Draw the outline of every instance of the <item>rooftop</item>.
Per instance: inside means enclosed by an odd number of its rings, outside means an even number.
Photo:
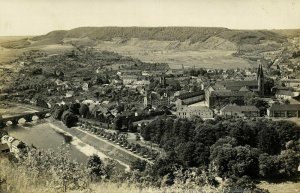
[[[227,105],[220,110],[222,111],[226,111],[233,112],[231,111],[240,112],[247,112],[248,110],[248,112],[252,111],[250,112],[257,111],[258,113],[259,109],[255,106],[245,106],[231,105]]]
[[[199,91],[197,92],[192,92],[184,93],[179,95],[178,98],[182,100],[193,97],[201,95],[205,94],[204,93],[204,91]]]
[[[211,95],[214,96],[227,97],[234,96],[236,97],[249,95],[248,94],[251,92],[247,91],[239,91],[223,90],[216,90],[212,92]]]
[[[207,111],[211,112],[212,110],[206,106],[185,106],[180,109],[178,109],[178,112],[182,112],[183,111],[187,112],[196,111]]]
[[[271,111],[284,111],[293,110],[297,111],[296,110],[300,111],[300,104],[274,104],[268,109]]]

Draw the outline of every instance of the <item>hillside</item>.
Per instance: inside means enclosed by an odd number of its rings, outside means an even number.
[[[178,41],[182,42],[189,41],[191,44],[199,42],[203,42],[212,37],[218,37],[232,42],[237,44],[242,43],[248,43],[253,44],[258,43],[259,40],[267,40],[284,43],[285,39],[282,35],[271,31],[255,30],[232,30],[225,28],[192,27],[80,27],[82,28],[77,28],[67,31],[54,31],[49,33],[45,35],[39,36],[32,38],[33,41],[41,41],[49,43],[58,43],[66,38],[83,38],[87,37],[93,40],[97,40],[110,41],[114,38],[117,37],[121,38],[125,41],[132,38],[138,38],[144,40],[171,41]]]
[[[236,44],[257,44],[261,40],[266,40],[282,43],[286,41],[285,34],[287,33],[277,33],[272,31],[260,30],[232,30],[225,28],[203,27],[81,27],[66,31],[62,30],[49,32],[48,34],[27,39],[20,40],[21,45],[26,46],[30,44],[34,45],[49,44],[56,44],[61,43],[64,39],[75,38],[88,38],[92,40],[112,41],[115,37],[121,38],[123,43],[130,39],[135,38],[143,40],[170,41],[176,41],[183,42],[187,41],[191,44],[204,42],[210,38],[215,37],[229,41]],[[14,47],[14,41],[11,45],[7,44],[2,44],[3,47]],[[27,40],[27,44],[23,43]],[[293,33],[291,31],[287,34]]]
[[[277,57],[280,50],[288,46],[291,42],[289,39],[300,36],[299,30],[233,30],[225,28],[205,27],[82,27],[69,30],[52,31],[47,34],[30,38],[8,42],[0,43],[1,46],[7,49],[40,49],[48,51],[51,47],[51,51],[56,47],[69,49],[74,46],[91,46],[100,50],[106,50],[116,52],[123,55],[134,57],[146,62],[161,62],[168,63],[171,68],[181,68],[182,64],[187,67],[221,68],[225,69],[230,68],[250,68],[257,65],[257,60],[261,60],[266,67]]]

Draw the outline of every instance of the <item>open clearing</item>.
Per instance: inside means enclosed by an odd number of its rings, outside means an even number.
[[[194,66],[198,68],[202,67],[204,68],[225,69],[246,68],[250,68],[252,65],[245,59],[233,56],[232,54],[236,52],[234,49],[224,50],[226,49],[208,49],[199,47],[175,48],[176,49],[167,47],[173,44],[169,42],[147,41],[142,41],[145,43],[142,45],[139,43],[132,43],[120,44],[113,42],[107,42],[99,42],[96,47],[97,49],[102,50],[114,51],[122,55],[129,56],[140,59],[141,61],[148,62],[156,62],[165,63],[169,64],[170,68],[177,69],[182,67],[183,64],[186,67],[192,67]]]

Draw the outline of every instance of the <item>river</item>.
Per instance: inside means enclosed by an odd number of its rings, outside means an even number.
[[[87,142],[88,139],[96,141],[88,135],[82,132],[83,136],[80,137],[86,142],[84,142],[75,135],[72,135],[71,132],[73,128],[68,128],[59,121],[53,120],[54,119],[50,118],[45,119],[32,121],[31,123],[22,123],[16,126],[11,125],[6,127],[9,135],[22,141],[28,145],[32,145],[39,149],[51,149],[57,151],[61,148],[63,144],[69,144],[70,149],[69,151],[71,159],[75,160],[83,164],[86,164],[88,157],[94,154],[98,155],[104,161],[106,158],[113,159],[109,154],[109,152],[103,153],[99,148],[95,148],[95,144],[97,144],[102,141],[97,141],[93,146]],[[117,166],[118,170],[123,171],[125,170],[128,171],[130,170],[130,166],[122,161],[115,159]]]
[[[55,151],[59,150],[62,146],[62,144],[69,144],[70,148],[70,155],[72,159],[77,161],[81,163],[86,163],[88,156],[78,149],[79,148],[71,143],[72,139],[73,140],[71,136],[65,135],[65,134],[54,129],[47,121],[43,120],[39,120],[33,122],[29,124],[23,124],[15,126],[7,126],[7,130],[9,135],[22,141],[28,145],[33,145],[38,148],[47,150],[48,149],[52,149]]]

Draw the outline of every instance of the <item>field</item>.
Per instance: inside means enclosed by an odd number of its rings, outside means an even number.
[[[196,45],[188,45],[188,42],[181,43],[174,41],[165,41],[143,40],[139,40],[135,39],[128,42],[119,44],[116,40],[114,41],[102,41],[98,42],[96,48],[102,50],[107,50],[116,52],[122,55],[129,56],[140,59],[145,62],[156,62],[167,63],[171,68],[176,69],[181,68],[183,64],[185,67],[208,68],[228,69],[241,68],[250,68],[251,64],[245,59],[233,56],[232,54],[236,52],[234,46],[229,46],[227,42],[222,44],[226,44],[228,49],[222,49],[225,47],[221,47],[218,49],[214,49],[207,44],[203,45],[198,44]]]

